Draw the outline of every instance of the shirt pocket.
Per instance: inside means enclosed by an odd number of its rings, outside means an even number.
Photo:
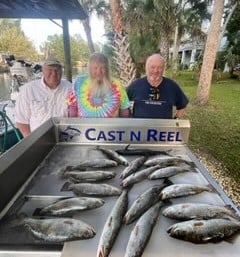
[[[44,99],[46,100],[39,101],[33,100],[32,103],[32,112],[33,116],[38,117],[45,116],[47,114],[48,102],[49,102],[48,99]]]

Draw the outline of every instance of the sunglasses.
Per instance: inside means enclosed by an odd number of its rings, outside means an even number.
[[[149,96],[149,100],[153,101],[157,101],[160,100],[160,92],[159,88],[152,88],[151,86]]]

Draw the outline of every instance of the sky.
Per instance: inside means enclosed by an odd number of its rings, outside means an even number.
[[[46,41],[48,36],[51,35],[58,34],[62,34],[62,29],[51,21],[50,20],[42,19],[22,19],[21,21],[21,25],[24,32],[27,37],[32,40],[35,46],[39,49],[39,45],[45,41]],[[97,43],[103,44],[105,39],[104,38],[104,22],[95,16],[93,15],[92,20],[91,18],[92,37],[94,42]],[[74,21],[69,21],[69,31],[70,35],[79,34],[83,37],[82,38],[86,40],[86,38],[83,27],[80,21],[81,20],[72,20]],[[54,20],[58,23],[61,24],[61,20]]]

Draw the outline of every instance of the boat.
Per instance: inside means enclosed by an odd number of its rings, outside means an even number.
[[[27,62],[22,59],[12,60],[9,63],[10,74],[11,78],[10,91],[10,98],[8,101],[4,101],[0,102],[0,153],[4,152],[10,148],[22,139],[22,135],[15,125],[15,104],[19,94],[19,90],[22,85],[33,80],[38,79],[42,76],[41,68],[40,64],[31,63]]]

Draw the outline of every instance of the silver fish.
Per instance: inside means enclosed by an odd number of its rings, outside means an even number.
[[[67,178],[74,182],[93,182],[100,181],[104,180],[111,179],[116,176],[116,173],[115,173],[111,171],[103,171],[97,170],[95,171],[85,171],[81,172],[77,171],[73,171],[65,172],[63,175],[64,178]]]
[[[130,237],[129,241],[127,245],[126,252],[124,256],[127,257],[141,257],[144,250],[151,236],[154,227],[156,223],[157,219],[159,215],[159,211],[161,206],[161,202],[157,203],[148,210],[140,217],[132,231],[130,235]]]
[[[167,167],[159,169],[155,171],[148,177],[150,180],[159,179],[167,178],[173,176],[177,175],[178,174],[190,171],[189,167],[187,168],[188,167],[173,166],[169,166],[171,167]]]
[[[123,217],[127,209],[128,201],[128,194],[127,190],[124,190],[114,206],[105,224],[99,241],[97,253],[97,257],[106,257],[109,255],[112,248],[115,240],[117,236],[122,225],[123,219]]]
[[[161,185],[156,185],[146,191],[137,197],[137,198],[133,203],[127,212],[124,217],[124,220],[125,224],[129,224],[136,220],[137,219],[147,210],[153,205],[159,201],[160,201],[160,193],[162,189],[166,186],[163,182]]]
[[[195,164],[192,162],[179,157],[170,156],[168,157],[159,157],[148,160],[143,164],[146,166],[153,166],[158,164],[162,168],[170,166],[173,166],[182,164],[186,164],[192,167],[195,167]]]
[[[161,200],[165,200],[167,199],[174,198],[178,197],[191,195],[198,194],[204,191],[211,191],[211,189],[207,186],[198,185],[192,184],[174,184],[176,185],[171,185],[164,188],[160,194]]]
[[[24,225],[27,229],[29,231],[36,237],[43,240],[53,242],[61,242],[77,240],[82,239],[86,239],[94,237],[96,233],[93,227],[84,222],[80,220],[69,218],[65,218],[43,219],[36,219],[25,217],[20,220],[18,225]]]
[[[181,220],[200,219],[204,219],[221,218],[225,216],[235,217],[234,213],[229,209],[223,206],[218,206],[209,204],[193,203],[184,203],[182,204],[176,204],[169,207],[163,210],[162,214],[167,217],[172,219]]]
[[[104,184],[86,183],[81,183],[73,184],[75,183],[66,182],[63,186],[62,191],[72,191],[77,195],[83,195],[102,196],[116,196],[121,194],[122,190],[108,184]]]
[[[115,167],[119,164],[115,161],[106,159],[95,159],[91,160],[86,160],[79,163],[78,165],[74,166],[68,166],[66,167],[66,171],[79,170],[81,171],[86,168],[102,168]]]
[[[219,219],[211,219],[209,220],[194,220],[186,221],[172,225],[167,231],[172,237],[195,243],[206,243],[212,241],[217,242],[225,239],[231,236],[235,233],[240,230],[240,222],[235,220]]]
[[[73,197],[75,198],[71,198],[60,200],[42,208],[39,213],[41,214],[39,215],[51,215],[55,216],[67,214],[68,213],[72,213],[77,211],[93,209],[101,207],[104,203],[104,200],[98,198],[82,197]]]
[[[143,157],[139,157],[130,162],[129,166],[125,168],[121,174],[120,178],[121,177],[123,179],[125,178],[131,174],[135,172],[143,165],[147,158],[146,156],[141,156]]]
[[[119,164],[121,165],[128,166],[129,164],[128,160],[127,159],[116,152],[112,150],[101,147],[97,147],[98,151],[99,150],[103,153],[109,158],[115,161]]]
[[[121,182],[121,186],[123,187],[127,187],[142,181],[143,180],[147,178],[151,173],[160,168],[160,166],[158,165],[154,165],[156,166],[149,167],[143,170],[138,171],[138,172],[132,174],[127,177]]]

